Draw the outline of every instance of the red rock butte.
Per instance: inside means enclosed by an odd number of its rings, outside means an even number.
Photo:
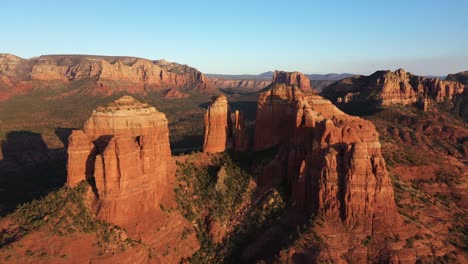
[[[301,91],[306,92],[312,91],[310,80],[307,76],[300,72],[293,72],[277,71],[276,69],[273,76],[272,83],[281,83],[294,86],[297,86]]]
[[[170,180],[174,175],[175,165],[171,155],[169,140],[168,122],[165,115],[154,108],[131,97],[125,96],[104,107],[97,108],[86,122],[83,130],[76,130],[69,136],[67,185],[73,187],[83,180],[87,180],[91,183],[94,193],[93,208],[98,218],[123,226],[149,212],[159,208],[159,202],[170,187]]]
[[[226,96],[222,95],[218,96],[212,97],[211,104],[209,105],[204,117],[205,128],[205,132],[203,150],[204,152],[211,153],[223,152],[232,148],[236,151],[246,151],[249,146],[249,138],[246,129],[244,119],[244,114],[238,110],[231,112]]]
[[[278,146],[278,153],[273,161],[265,167],[262,175],[259,179],[260,184],[275,182],[287,182],[291,188],[293,205],[301,211],[311,214],[323,216],[333,228],[333,232],[323,231],[328,235],[337,235],[337,240],[331,239],[330,244],[339,244],[341,239],[347,239],[358,236],[357,245],[367,235],[389,232],[400,225],[401,221],[394,199],[394,193],[382,153],[377,131],[372,123],[361,118],[347,115],[321,96],[304,94],[297,86],[280,83],[274,83],[259,95],[254,147],[258,151]],[[352,243],[329,251],[335,260],[351,246]]]

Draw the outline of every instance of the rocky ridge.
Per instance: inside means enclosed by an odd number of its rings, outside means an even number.
[[[186,91],[194,89],[203,92],[208,92],[214,89],[204,74],[191,67],[161,60],[153,61],[141,58],[82,55],[46,55],[29,59],[24,59],[8,54],[0,54],[0,85],[8,88],[13,92],[20,85],[28,84],[30,86],[35,83],[55,81],[67,84],[77,83],[81,80],[92,80],[92,86],[81,92],[95,94],[111,94],[117,91],[128,90],[134,93],[146,93],[150,90],[158,90],[164,88],[173,88]],[[11,96],[16,94],[12,92]]]
[[[245,90],[250,90],[254,91],[262,89],[269,85],[272,81],[262,80],[250,80],[246,79],[238,80],[229,79],[215,78],[210,78],[210,81],[212,85],[218,88],[226,89],[227,88],[239,88]]]
[[[451,100],[457,95],[463,93],[467,85],[451,81],[446,81],[435,78],[427,78],[414,75],[403,70],[404,69],[400,69],[393,72],[389,71],[378,71],[369,76],[356,76],[344,79],[333,84],[327,87],[322,91],[324,95],[337,103],[362,102],[376,102],[381,105],[401,104],[405,105],[414,104],[428,98],[438,103]]]

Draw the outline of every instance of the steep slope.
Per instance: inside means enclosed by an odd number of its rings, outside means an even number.
[[[31,89],[47,88],[50,82],[60,83],[69,88],[76,87],[80,88],[83,80],[92,80],[92,85],[75,92],[106,95],[125,90],[138,94],[145,94],[149,91],[166,88],[175,88],[186,91],[194,89],[201,92],[210,92],[213,88],[208,82],[206,76],[197,70],[186,65],[182,65],[161,60],[153,61],[139,58],[83,55],[46,55],[25,60],[8,54],[0,54],[0,86],[4,91],[2,92],[4,99],[19,94],[25,93]]]

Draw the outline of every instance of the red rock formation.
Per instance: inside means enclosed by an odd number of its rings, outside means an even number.
[[[282,83],[288,85],[293,85],[299,87],[300,91],[307,92],[312,90],[309,78],[302,73],[298,72],[275,71],[273,77],[272,83]]]
[[[303,93],[295,86],[291,87],[283,83],[276,83],[276,82],[269,86],[267,90],[261,93],[258,100],[256,120],[254,144],[254,150],[257,151],[273,147],[289,139],[291,135],[291,127],[293,127],[294,114],[293,110],[297,99],[303,97]]]
[[[228,149],[232,147],[232,125],[230,121],[230,109],[227,100],[227,98],[223,95],[212,98],[212,102],[208,108],[206,113],[204,117],[205,129],[205,133],[203,151],[210,153],[223,152]]]
[[[296,208],[305,212],[323,217],[332,231],[320,231],[327,235],[335,235],[350,241],[356,238],[358,245],[364,237],[388,232],[402,223],[396,207],[392,185],[386,169],[386,164],[381,152],[381,148],[376,130],[372,123],[358,117],[349,116],[338,109],[327,100],[317,95],[306,96],[293,86],[274,83],[270,90],[264,91],[259,97],[255,135],[255,150],[261,150],[279,144],[278,154],[272,162],[265,167],[265,173],[258,180],[264,183],[270,183],[282,178],[281,182],[286,181],[291,188],[293,204]],[[330,255],[336,260],[352,246],[347,241],[345,246],[334,248]]]
[[[80,181],[90,177],[93,172],[95,183],[93,207],[98,218],[120,225],[126,226],[142,217],[146,214],[159,209],[159,202],[170,187],[170,178],[174,176],[174,161],[172,160],[169,142],[168,122],[164,114],[159,112],[155,108],[137,101],[131,97],[125,96],[104,107],[99,107],[86,122],[83,131],[73,131],[69,140],[68,185],[73,187]]]
[[[456,95],[462,93],[467,86],[460,83],[449,81],[444,81],[437,78],[428,78],[416,76],[406,72],[402,68],[394,72],[388,71],[379,71],[369,76],[357,76],[344,79],[329,86],[324,89],[323,94],[337,102],[342,103],[354,102],[358,101],[363,102],[375,101],[382,105],[401,104],[406,105],[415,103],[424,98],[430,98],[438,102],[442,102],[446,100],[450,100]]]
[[[238,152],[242,152],[247,150],[249,146],[249,138],[246,129],[245,125],[244,114],[238,110],[237,110],[232,114],[233,124],[233,142],[234,150]]]
[[[11,83],[1,80],[8,80],[4,78],[0,78],[0,87],[4,85],[15,88],[16,83],[36,81],[36,85],[46,82],[53,81],[62,82],[76,88],[76,84],[83,89],[83,93],[108,95],[114,92],[123,90],[141,94],[153,89],[174,88],[181,90],[187,90],[194,89],[201,92],[212,92],[215,88],[202,73],[195,69],[185,65],[167,62],[163,60],[153,61],[139,58],[74,55],[49,55],[27,60],[4,53],[0,58],[0,75],[8,77]],[[90,80],[91,84],[86,82],[82,80]]]
[[[74,187],[82,181],[93,177],[94,168],[94,164],[93,153],[94,146],[89,139],[82,130],[74,130],[69,137],[68,146],[67,183],[68,187]]]

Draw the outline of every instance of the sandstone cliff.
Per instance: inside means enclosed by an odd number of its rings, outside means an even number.
[[[0,76],[1,86],[6,86],[13,90],[19,83],[38,83],[54,81],[61,82],[73,88],[84,86],[83,80],[92,80],[93,84],[87,84],[82,92],[96,94],[107,94],[123,90],[128,90],[134,93],[145,93],[151,90],[157,90],[167,88],[175,88],[179,90],[196,90],[202,92],[211,92],[214,88],[204,74],[191,67],[161,60],[152,61],[145,59],[130,57],[95,56],[87,55],[47,55],[25,60],[9,54],[0,54]]]
[[[401,69],[392,72],[390,71],[378,71],[369,76],[356,76],[344,79],[333,84],[327,87],[323,90],[323,94],[327,97],[338,103],[361,102],[374,102],[381,105],[401,104],[406,105],[415,103],[428,97],[437,102],[442,102],[447,100],[451,100],[457,95],[462,93],[467,86],[463,84],[451,81],[446,81],[435,78],[427,78],[416,76]]]

